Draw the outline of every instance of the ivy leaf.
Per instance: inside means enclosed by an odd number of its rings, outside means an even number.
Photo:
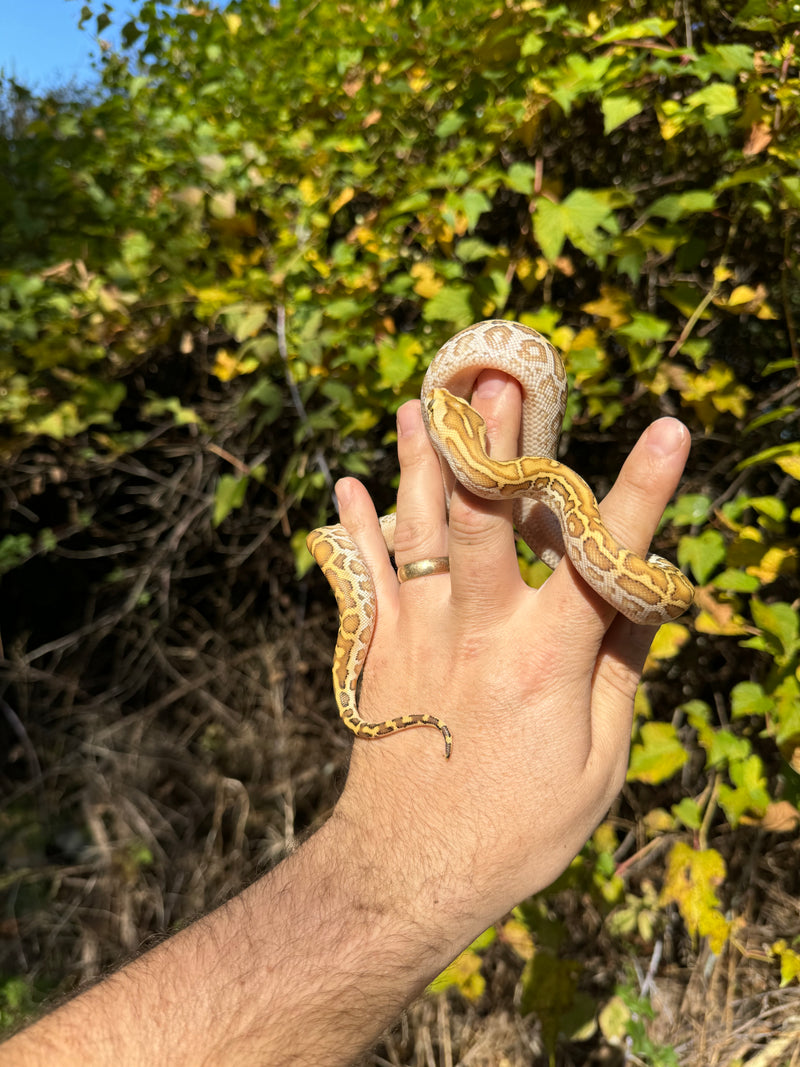
[[[754,598],[751,604],[751,611],[756,625],[764,632],[777,640],[779,654],[782,653],[782,658],[788,660],[798,649],[798,634],[800,630],[800,621],[797,613],[790,604],[784,603],[767,604]]]
[[[463,328],[470,324],[474,316],[471,304],[471,291],[467,286],[459,285],[453,285],[444,287],[423,306],[423,318],[429,322],[439,320],[443,320],[453,324],[456,328]]]
[[[679,841],[673,846],[668,859],[666,876],[661,896],[661,904],[676,903],[691,937],[707,937],[712,952],[718,955],[730,934],[731,924],[720,911],[716,887],[725,880],[726,868],[723,857],[714,849],[696,851],[684,842]]]
[[[640,741],[632,746],[627,778],[628,781],[640,781],[649,784],[657,784],[670,778],[682,767],[688,758],[688,753],[682,744],[675,728],[671,723],[655,722],[646,722],[640,728]]]
[[[737,827],[746,812],[751,811],[760,816],[764,814],[771,800],[763,770],[763,763],[757,755],[753,754],[743,760],[731,763],[728,770],[733,786],[729,786],[724,783],[720,785],[718,796],[719,802],[732,826]]]
[[[774,705],[774,700],[766,694],[762,686],[756,682],[744,681],[734,686],[730,695],[731,714],[733,719],[754,716],[763,716],[769,713]]]
[[[738,110],[739,107],[735,87],[721,82],[715,82],[692,94],[687,98],[686,102],[690,108],[702,108],[706,118],[711,119],[729,114]]]
[[[544,197],[537,199],[533,219],[536,239],[548,261],[555,262],[561,252],[565,238],[569,238],[578,248],[601,263],[604,259],[605,237],[601,230],[614,234],[618,229],[616,219],[604,196],[585,189],[576,189],[561,202],[556,204]]]
[[[678,655],[681,649],[690,639],[690,632],[687,627],[679,623],[670,622],[661,625],[656,633],[649,650],[645,671],[654,667],[657,663],[671,659]]]
[[[758,590],[762,584],[759,578],[738,569],[728,568],[713,578],[711,584],[716,588],[731,592],[752,593]]]
[[[707,528],[696,536],[685,536],[680,539],[677,552],[679,565],[683,568],[690,567],[697,582],[702,586],[706,583],[715,569],[726,558],[726,549],[725,542],[721,534],[717,530]]]
[[[716,198],[714,194],[703,190],[694,190],[675,195],[667,195],[658,199],[650,206],[649,213],[666,219],[671,222],[675,222],[687,216],[702,212],[709,212],[714,210],[716,206]]]
[[[378,366],[381,376],[381,386],[389,387],[395,390],[399,389],[414,373],[418,364],[418,358],[424,350],[421,342],[410,334],[402,334],[399,338],[384,341],[378,344]]]
[[[677,804],[672,806],[672,814],[678,819],[689,829],[696,831],[701,828],[703,812],[699,804],[693,799],[689,797],[685,797]]]
[[[509,168],[506,175],[506,181],[509,187],[513,190],[528,196],[533,193],[535,177],[535,168],[530,164],[519,162],[515,162]]]
[[[677,525],[688,526],[700,525],[707,521],[710,511],[712,502],[710,498],[703,494],[684,494],[678,497],[674,505],[667,509],[669,519]]]
[[[604,118],[604,133],[609,133],[640,113],[644,107],[643,103],[631,94],[619,93],[604,96],[601,102],[601,107]]]

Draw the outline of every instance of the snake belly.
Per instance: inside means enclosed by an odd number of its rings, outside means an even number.
[[[449,483],[448,472],[472,493],[487,499],[514,499],[514,522],[521,537],[547,565],[554,568],[565,554],[590,587],[625,617],[638,624],[657,625],[680,616],[692,603],[693,587],[678,568],[653,553],[644,558],[618,543],[604,526],[594,494],[582,478],[556,459],[567,396],[567,378],[558,352],[537,331],[517,323],[491,319],[465,329],[445,343],[431,362],[421,390],[422,412],[428,434],[440,458],[446,491]],[[334,694],[341,719],[356,736],[372,739],[422,725],[440,730],[445,742],[445,757],[451,756],[452,736],[444,721],[427,714],[404,715],[378,722],[365,722],[358,713],[356,692],[374,630],[378,605],[369,569],[344,526],[339,524],[311,531],[306,545],[334,591],[339,613],[339,628],[333,663]],[[485,422],[468,401],[479,373],[492,368],[516,377],[523,389],[522,414],[517,460],[497,461],[488,454]],[[383,517],[381,527],[389,552],[393,550],[394,515]]]

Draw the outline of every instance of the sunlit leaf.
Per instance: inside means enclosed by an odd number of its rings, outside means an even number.
[[[707,937],[712,952],[719,953],[728,937],[731,925],[721,912],[716,887],[723,882],[726,874],[725,863],[720,853],[713,849],[695,850],[680,840],[673,847],[668,858],[666,875],[662,892],[662,901],[676,903],[690,934],[694,937]]]

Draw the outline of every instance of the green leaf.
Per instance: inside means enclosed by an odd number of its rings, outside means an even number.
[[[314,560],[307,548],[306,541],[309,531],[302,529],[298,529],[293,532],[290,539],[291,546],[295,561],[295,572],[298,580],[302,579],[307,572],[310,571],[315,564]]]
[[[535,178],[535,168],[530,164],[519,162],[515,162],[509,168],[506,175],[506,182],[509,188],[513,190],[529,196],[533,193]]]
[[[646,722],[640,728],[640,740],[632,746],[627,778],[628,781],[640,781],[650,784],[657,784],[670,778],[682,767],[689,757],[672,723]]]
[[[542,197],[537,199],[533,216],[534,234],[544,256],[550,263],[554,263],[561,253],[567,234],[567,222],[560,205]]]
[[[222,313],[223,320],[236,341],[241,342],[253,337],[259,332],[266,321],[269,309],[265,304],[248,304],[246,305],[232,305]]]
[[[486,258],[494,253],[494,249],[481,239],[476,237],[465,237],[460,240],[456,247],[456,254],[461,261],[465,263],[475,261]]]
[[[774,700],[764,692],[763,688],[760,684],[748,681],[742,681],[734,686],[730,695],[732,719],[754,716],[763,716],[769,713],[774,705]]]
[[[702,824],[703,813],[699,804],[693,798],[685,797],[677,804],[672,806],[672,813],[678,819],[689,829],[694,830],[699,830]]]
[[[562,202],[555,204],[543,196],[537,199],[533,218],[535,235],[545,257],[549,262],[554,262],[560,254],[564,241],[567,237],[581,250],[599,262],[603,262],[605,258],[606,236],[602,231],[617,233],[617,222],[605,196],[585,189],[576,189]]]
[[[742,570],[729,568],[714,577],[711,582],[714,587],[731,592],[752,593],[758,590],[762,584],[758,577],[748,574]]]
[[[732,826],[736,828],[745,813],[752,812],[757,815],[763,815],[771,800],[763,770],[763,763],[757,755],[751,755],[746,759],[730,765],[729,774],[734,786],[720,785],[718,796],[719,802]]]
[[[742,71],[752,71],[754,67],[754,56],[753,49],[745,44],[725,44],[715,45],[707,44],[703,55],[691,62],[689,66],[690,72],[707,81],[711,76],[717,76],[728,82],[734,82]]]
[[[666,321],[648,313],[642,312],[633,312],[630,321],[617,327],[617,332],[636,341],[643,342],[657,342],[663,340],[669,331],[670,324]]]
[[[624,40],[632,41],[647,37],[663,38],[667,36],[676,25],[675,20],[668,20],[652,17],[616,27],[597,38],[599,45]]]
[[[466,120],[466,117],[457,112],[450,112],[440,120],[435,131],[437,137],[444,139],[461,129]]]
[[[640,113],[644,108],[643,102],[630,94],[618,93],[602,97],[601,106],[604,118],[604,133],[609,133]]]
[[[589,61],[583,55],[572,53],[567,56],[566,63],[555,75],[551,89],[552,97],[568,115],[573,104],[580,96],[597,93],[601,90],[604,77],[612,61],[611,54],[600,55]]]
[[[710,498],[703,494],[683,494],[677,498],[676,502],[667,509],[669,518],[675,525],[688,526],[701,525],[706,522],[710,514],[712,502]]]
[[[729,114],[738,110],[739,106],[735,88],[725,83],[715,82],[692,94],[687,98],[686,102],[690,108],[702,108],[706,118],[711,119]]]
[[[716,198],[714,194],[703,190],[696,190],[678,194],[662,196],[649,207],[649,214],[665,218],[672,222],[674,222],[693,214],[712,212],[716,206]]]
[[[719,564],[725,559],[726,553],[725,541],[720,533],[713,529],[706,529],[696,536],[685,536],[680,539],[678,546],[678,561],[681,568],[690,568],[696,581],[701,585],[705,584]]]
[[[381,385],[397,390],[414,374],[418,365],[418,357],[423,353],[423,347],[420,341],[410,334],[403,334],[396,338],[388,339],[379,343],[378,348],[378,366],[381,376]]]
[[[249,479],[248,475],[238,476],[223,473],[218,481],[214,496],[212,520],[214,527],[218,527],[232,511],[239,508],[243,504]]]
[[[700,735],[699,739],[702,746],[707,751],[707,767],[720,767],[746,758],[751,753],[751,746],[748,740],[737,736],[728,729],[719,728]]]
[[[754,598],[751,602],[751,610],[754,622],[763,631],[777,639],[785,659],[791,657],[798,649],[798,633],[800,629],[800,622],[796,610],[789,604],[780,602],[769,604]]]
[[[423,318],[428,322],[442,320],[452,323],[456,328],[463,328],[470,324],[474,318],[471,302],[471,291],[467,286],[459,285],[453,285],[444,287],[423,306]]]
[[[562,1022],[574,1006],[577,993],[577,980],[582,966],[576,961],[562,958],[544,949],[538,949],[526,964],[521,978],[522,988],[519,1010],[523,1016],[535,1011],[542,1029],[542,1035],[546,1048],[553,1054]]]

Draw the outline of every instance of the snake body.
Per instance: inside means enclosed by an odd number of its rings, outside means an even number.
[[[557,351],[536,331],[517,323],[492,320],[468,327],[445,343],[431,362],[421,392],[423,418],[431,440],[441,460],[444,475],[447,470],[472,493],[487,499],[514,499],[514,522],[521,537],[547,565],[554,568],[565,553],[588,585],[629,620],[644,625],[662,624],[685,612],[693,599],[693,587],[678,568],[652,553],[645,558],[618,544],[603,524],[594,494],[583,479],[556,459],[567,396],[567,377]],[[308,537],[307,546],[334,591],[339,613],[339,629],[333,664],[334,695],[342,721],[359,737],[376,738],[408,728],[427,726],[438,729],[445,739],[445,756],[450,757],[452,737],[447,725],[431,714],[411,714],[373,723],[363,720],[358,713],[356,691],[374,630],[377,609],[372,577],[352,538],[341,524],[316,529]],[[485,369],[498,369],[518,379],[523,391],[523,413],[516,460],[497,461],[488,454],[485,421],[468,402],[478,375]],[[381,518],[381,527],[389,552],[393,551],[394,515]]]

